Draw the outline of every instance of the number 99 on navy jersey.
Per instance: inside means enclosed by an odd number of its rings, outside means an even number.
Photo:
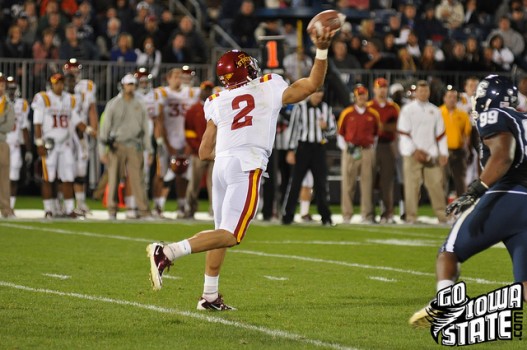
[[[480,113],[477,119],[477,128],[482,140],[498,133],[504,132],[508,132],[512,134],[516,143],[516,148],[513,163],[508,173],[514,172],[518,175],[523,174],[527,179],[527,161],[526,157],[527,153],[527,115],[519,112],[511,108],[492,108]],[[484,167],[490,155],[488,147],[481,143],[480,155],[481,159],[481,163]]]

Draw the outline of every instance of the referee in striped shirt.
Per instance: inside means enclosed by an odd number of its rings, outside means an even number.
[[[323,102],[324,92],[320,90],[311,95],[305,100],[295,106],[292,112],[288,130],[290,134],[287,158],[288,163],[294,164],[293,172],[283,206],[282,223],[287,225],[293,222],[302,182],[308,170],[312,171],[318,211],[322,218],[322,225],[332,225],[331,214],[327,201],[327,186],[326,137],[334,134],[336,130],[336,124],[332,109],[327,103]]]

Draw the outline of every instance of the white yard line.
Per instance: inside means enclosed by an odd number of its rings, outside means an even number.
[[[167,275],[165,272],[163,275],[163,279],[166,279],[179,280],[183,278],[179,276],[175,276]]]
[[[65,275],[56,274],[46,273],[41,274],[48,277],[56,278],[58,279],[65,280],[71,278],[71,276]]]
[[[311,241],[291,240],[285,240],[281,241],[251,241],[251,244],[293,244],[316,245],[362,245],[363,243],[351,241],[327,241],[315,240]]]
[[[373,276],[369,276],[368,278],[372,280],[375,280],[385,282],[397,282],[397,280],[396,279],[392,279],[383,277]]]
[[[261,333],[272,337],[276,337],[316,346],[341,350],[358,350],[358,349],[335,343],[331,343],[319,340],[307,338],[303,335],[292,333],[278,329],[272,329],[268,328],[225,319],[220,317],[210,316],[208,312],[202,313],[183,311],[171,308],[167,308],[154,305],[138,303],[131,301],[115,299],[99,296],[76,293],[63,292],[55,290],[36,288],[20,285],[4,281],[0,281],[0,286],[30,292],[47,294],[86,300],[102,303],[107,303],[133,307],[162,313],[178,315],[184,317],[192,318],[211,323],[219,324]]]
[[[289,279],[286,277],[279,277],[264,275],[263,277],[270,280],[281,281],[285,281]]]
[[[395,272],[420,276],[435,277],[435,273],[430,273],[384,266],[378,266],[354,263],[335,260],[328,260],[324,259],[301,256],[268,253],[262,252],[237,249],[232,249],[230,253],[237,253],[268,257],[311,262],[329,264],[349,267],[356,268],[376,270]],[[487,284],[508,285],[512,283],[511,281],[506,282],[498,281],[494,281],[478,278],[474,278],[462,276],[462,280],[469,281],[481,284]]]
[[[434,273],[423,272],[419,271],[383,266],[378,266],[354,263],[342,261],[291,255],[279,254],[274,254],[262,252],[239,249],[231,249],[230,253],[236,253],[267,257],[280,258],[286,259],[320,263],[330,264],[355,268],[386,271],[402,273],[419,276],[434,277]],[[26,226],[8,223],[0,223],[1,226],[34,231],[41,231],[69,235],[74,235],[99,238],[106,238],[130,241],[143,242],[152,242],[152,239],[139,238],[135,238],[124,236],[86,232],[68,231],[70,230],[46,228],[31,226]],[[509,285],[511,281],[504,282],[500,281],[494,281],[478,278],[474,278],[463,276],[462,280],[483,284]]]

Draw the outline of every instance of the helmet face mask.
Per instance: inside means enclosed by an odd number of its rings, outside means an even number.
[[[476,120],[478,117],[479,113],[484,112],[490,108],[499,108],[510,107],[515,108],[518,103],[518,90],[511,80],[505,77],[497,75],[489,75],[480,81],[476,89],[475,95],[471,98],[472,108],[473,109],[472,116]]]
[[[237,50],[233,50],[227,52],[219,58],[216,67],[216,72],[219,79],[224,86],[228,89],[236,88],[246,84],[262,75],[261,71],[255,58],[242,51]]]

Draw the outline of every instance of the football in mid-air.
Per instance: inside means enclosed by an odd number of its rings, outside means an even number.
[[[315,29],[320,35],[326,27],[333,31],[339,30],[344,23],[346,17],[345,15],[334,10],[327,10],[317,14],[312,18],[307,27],[307,31],[310,35]]]

